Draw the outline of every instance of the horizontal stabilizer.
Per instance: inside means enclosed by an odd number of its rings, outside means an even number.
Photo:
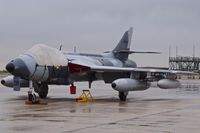
[[[121,50],[117,52],[120,53],[126,53],[131,54],[135,53],[148,54],[161,54],[161,52],[157,52],[145,51],[146,52],[142,51],[133,51],[125,50]]]

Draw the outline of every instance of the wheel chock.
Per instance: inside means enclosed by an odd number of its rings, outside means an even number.
[[[83,102],[93,102],[94,100],[89,90],[81,90],[83,91],[81,95],[82,96],[79,96],[76,100],[76,102],[80,103]]]
[[[35,104],[40,104],[40,100],[35,101],[35,102],[28,100],[27,101],[26,99],[25,104],[30,104],[28,105]]]
[[[40,104],[41,105],[47,105],[48,103],[47,102],[43,102],[39,100],[38,100],[34,102],[30,101],[31,100],[27,100],[26,99],[25,104],[30,105]]]

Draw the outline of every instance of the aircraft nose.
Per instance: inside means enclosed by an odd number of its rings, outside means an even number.
[[[4,85],[5,84],[5,80],[1,80],[1,84]]]
[[[30,73],[27,66],[24,61],[24,59],[19,57],[20,58],[17,58],[13,60],[6,65],[6,70],[10,73],[15,76],[21,77],[26,79],[27,78],[29,77]]]
[[[13,63],[11,62],[6,65],[6,70],[11,73],[15,70],[15,67]]]

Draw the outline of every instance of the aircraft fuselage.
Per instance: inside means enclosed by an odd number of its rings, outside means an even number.
[[[115,73],[107,72],[98,73],[94,72],[72,73],[69,72],[68,64],[69,62],[73,62],[90,65],[103,66],[127,67],[136,67],[136,63],[128,59],[124,61],[122,61],[118,59],[113,57],[114,56],[110,53],[105,53],[100,55],[93,54],[71,53],[64,53],[65,59],[66,57],[66,62],[62,63],[66,65],[59,66],[49,65],[38,65],[38,62],[33,58],[29,55],[22,55],[13,60],[9,63],[7,64],[6,69],[12,74],[17,77],[28,80],[32,80],[34,82],[40,82],[50,84],[65,85],[69,85],[79,81],[87,81],[91,82],[97,80],[104,80],[106,84],[107,83],[112,83],[115,79],[120,78],[128,78],[130,77],[130,73],[124,72]]]

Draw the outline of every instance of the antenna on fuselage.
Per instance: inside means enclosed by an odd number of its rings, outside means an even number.
[[[74,46],[74,53],[76,53],[76,46]]]
[[[59,50],[60,52],[62,49],[62,45],[60,45]]]

